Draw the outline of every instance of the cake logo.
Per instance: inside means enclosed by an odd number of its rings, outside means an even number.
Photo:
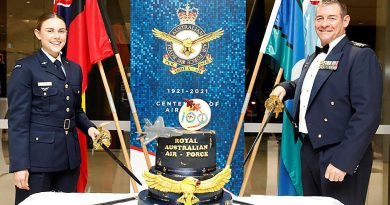
[[[179,120],[180,124],[184,129],[191,130],[198,130],[204,127],[209,123],[211,115],[211,110],[208,104],[204,101],[200,99],[195,99],[187,100],[189,99],[184,99],[186,103],[181,107],[179,114]]]
[[[163,57],[163,63],[171,67],[170,72],[174,74],[187,71],[190,72],[195,72],[202,75],[206,70],[205,65],[209,64],[213,62],[212,56],[208,53],[209,49],[209,42],[221,37],[224,32],[221,28],[213,32],[207,33],[200,27],[195,24],[199,11],[197,8],[190,8],[189,3],[187,3],[185,8],[179,8],[176,12],[181,24],[176,26],[168,33],[159,30],[155,27],[152,31],[155,37],[161,39],[166,42],[166,53]]]

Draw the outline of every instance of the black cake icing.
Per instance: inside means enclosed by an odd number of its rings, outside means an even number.
[[[216,136],[215,131],[207,131],[203,130],[197,131],[180,130],[184,133],[182,136],[166,138],[158,138],[156,150],[156,165],[150,169],[150,173],[163,175],[163,176],[177,181],[181,181],[186,177],[191,176],[203,181],[211,178],[220,172],[221,170],[216,168]],[[148,204],[148,201],[153,202],[159,201],[164,204],[182,204],[175,201],[183,194],[171,193],[165,193],[155,189],[149,188],[146,195],[145,191],[141,192],[142,197],[140,197],[139,204]],[[226,202],[230,195],[226,194],[222,189],[215,192],[196,194],[194,195],[200,200],[197,204],[218,204],[222,201]]]
[[[189,131],[183,130],[183,134],[182,136],[167,138],[158,138],[156,150],[156,170],[166,173],[178,174],[186,176],[198,176],[212,172],[216,170],[216,142],[215,140],[216,136],[214,131]]]

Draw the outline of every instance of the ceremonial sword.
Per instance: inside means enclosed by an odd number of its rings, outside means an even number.
[[[247,157],[246,155],[243,165],[244,167],[246,163],[249,157],[250,157],[257,142],[262,136],[264,132],[264,130],[266,126],[270,120],[273,115],[273,113],[275,109],[275,107],[273,107],[269,112],[269,114],[260,131],[256,137],[255,140],[252,145],[249,151],[248,152]]]
[[[102,143],[100,143],[101,147],[105,150],[104,151],[110,155],[113,160],[114,158],[114,160],[126,173],[140,185],[142,186],[142,184],[138,178],[121,162],[113,153],[107,146]]]
[[[99,135],[96,138],[93,143],[93,146],[95,150],[101,150],[101,148],[108,154],[109,154],[112,159],[123,169],[126,173],[140,185],[142,186],[142,184],[138,178],[118,159],[108,147],[109,145],[110,147],[111,140],[111,136],[109,131],[102,128],[110,122],[106,123],[102,123],[102,124],[98,126]]]
[[[269,114],[260,131],[256,137],[254,142],[251,147],[244,161],[243,165],[244,167],[246,163],[249,157],[250,157],[257,142],[262,137],[265,128],[268,123],[275,112],[275,118],[277,118],[279,113],[283,111],[284,105],[282,101],[280,100],[278,96],[272,95],[265,101],[265,104],[266,110],[269,110]]]

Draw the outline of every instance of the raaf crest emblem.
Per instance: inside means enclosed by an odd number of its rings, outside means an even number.
[[[170,73],[175,74],[186,71],[197,72],[195,73],[203,74],[206,70],[204,66],[213,62],[212,56],[208,53],[209,47],[209,42],[221,37],[224,33],[223,29],[221,28],[213,32],[207,33],[200,27],[194,23],[199,13],[198,8],[191,8],[187,2],[185,9],[180,7],[176,12],[181,24],[175,26],[168,34],[155,28],[152,31],[155,37],[164,40],[166,43],[166,49],[167,53],[163,56],[163,63],[166,65],[171,66]]]

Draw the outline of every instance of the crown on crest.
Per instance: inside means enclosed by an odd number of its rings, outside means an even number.
[[[180,24],[195,24],[195,22],[199,12],[197,8],[190,8],[189,3],[187,3],[185,8],[178,8],[177,11],[177,15],[180,21]]]

